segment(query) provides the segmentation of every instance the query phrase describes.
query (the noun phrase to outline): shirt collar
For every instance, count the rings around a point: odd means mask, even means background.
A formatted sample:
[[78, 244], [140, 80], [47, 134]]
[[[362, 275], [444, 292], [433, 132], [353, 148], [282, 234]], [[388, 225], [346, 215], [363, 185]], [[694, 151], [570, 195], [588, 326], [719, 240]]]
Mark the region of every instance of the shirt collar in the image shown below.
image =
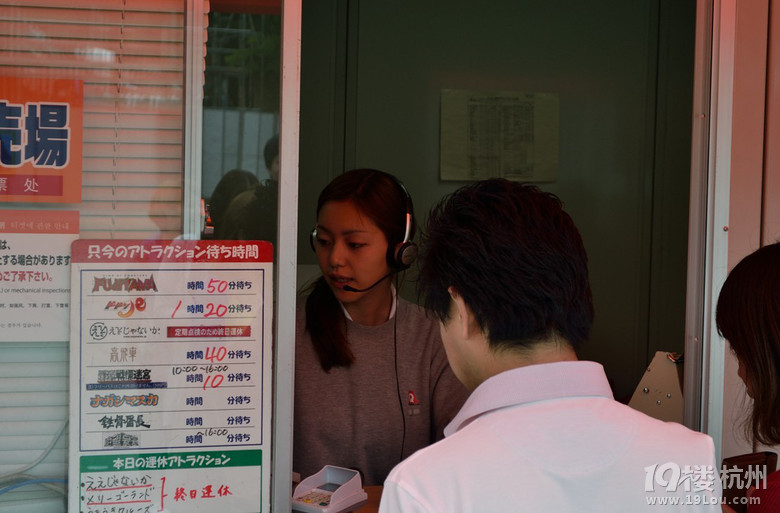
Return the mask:
[[470, 395], [463, 407], [444, 430], [444, 436], [450, 436], [483, 414], [506, 407], [553, 399], [568, 397], [590, 397], [595, 396], [613, 399], [612, 392], [601, 364], [588, 361], [565, 361], [543, 364], [531, 365], [505, 371], [489, 378], [479, 385]]

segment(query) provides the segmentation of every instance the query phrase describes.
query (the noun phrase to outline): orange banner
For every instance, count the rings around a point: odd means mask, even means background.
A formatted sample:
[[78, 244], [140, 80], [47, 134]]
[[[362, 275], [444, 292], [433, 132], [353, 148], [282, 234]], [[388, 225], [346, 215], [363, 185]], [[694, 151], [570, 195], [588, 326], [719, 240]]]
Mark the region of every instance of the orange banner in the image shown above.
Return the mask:
[[79, 203], [81, 199], [83, 124], [83, 82], [79, 80], [8, 77], [0, 76], [0, 202], [67, 203]]

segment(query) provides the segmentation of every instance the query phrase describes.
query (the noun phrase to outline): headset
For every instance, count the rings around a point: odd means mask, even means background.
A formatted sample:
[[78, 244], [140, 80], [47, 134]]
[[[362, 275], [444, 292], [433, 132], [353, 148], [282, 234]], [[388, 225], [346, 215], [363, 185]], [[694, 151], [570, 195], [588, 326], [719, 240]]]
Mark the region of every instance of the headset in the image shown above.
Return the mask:
[[[384, 276], [370, 287], [363, 289], [355, 289], [351, 287], [344, 287], [344, 290], [356, 292], [362, 292], [374, 287], [380, 282], [395, 272], [409, 268], [416, 259], [418, 254], [418, 248], [416, 244], [410, 240], [413, 221], [412, 204], [411, 197], [403, 183], [396, 177], [388, 173], [382, 173], [391, 178], [392, 178], [404, 195], [406, 207], [405, 218], [405, 232], [402, 242], [395, 248], [389, 247], [387, 257], [388, 264], [392, 270], [389, 274]], [[317, 227], [311, 231], [309, 242], [312, 250], [316, 252]]]

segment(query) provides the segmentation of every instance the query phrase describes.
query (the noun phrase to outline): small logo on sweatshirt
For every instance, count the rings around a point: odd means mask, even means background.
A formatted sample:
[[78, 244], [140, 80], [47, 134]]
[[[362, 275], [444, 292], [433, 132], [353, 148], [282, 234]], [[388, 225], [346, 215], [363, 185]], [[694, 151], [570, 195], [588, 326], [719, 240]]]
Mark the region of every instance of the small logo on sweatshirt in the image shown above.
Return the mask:
[[408, 390], [408, 403], [407, 414], [410, 416], [419, 415], [421, 412], [421, 403], [413, 390]]

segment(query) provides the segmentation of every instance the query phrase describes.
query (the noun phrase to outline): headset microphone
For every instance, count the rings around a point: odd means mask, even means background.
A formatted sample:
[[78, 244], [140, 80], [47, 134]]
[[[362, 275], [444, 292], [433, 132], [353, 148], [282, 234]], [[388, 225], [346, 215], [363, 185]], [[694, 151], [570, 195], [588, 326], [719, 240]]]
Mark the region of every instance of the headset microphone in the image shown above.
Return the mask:
[[378, 284], [392, 275], [394, 271], [391, 271], [378, 280], [373, 284], [369, 287], [360, 289], [354, 288], [348, 285], [342, 286], [342, 290], [353, 292], [364, 292], [369, 290], [373, 288], [378, 285]]

